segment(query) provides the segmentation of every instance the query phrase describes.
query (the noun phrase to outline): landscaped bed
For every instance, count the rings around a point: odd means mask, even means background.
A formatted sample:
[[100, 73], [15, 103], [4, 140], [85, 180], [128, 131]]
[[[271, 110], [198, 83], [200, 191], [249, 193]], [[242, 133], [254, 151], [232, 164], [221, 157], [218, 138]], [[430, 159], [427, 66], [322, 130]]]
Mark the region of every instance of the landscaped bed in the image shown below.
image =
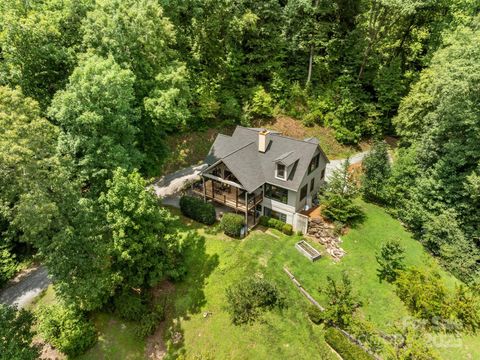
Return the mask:
[[318, 250], [314, 248], [304, 240], [301, 240], [295, 244], [295, 248], [296, 248], [303, 254], [312, 261], [314, 261], [318, 260], [321, 256], [321, 255]]

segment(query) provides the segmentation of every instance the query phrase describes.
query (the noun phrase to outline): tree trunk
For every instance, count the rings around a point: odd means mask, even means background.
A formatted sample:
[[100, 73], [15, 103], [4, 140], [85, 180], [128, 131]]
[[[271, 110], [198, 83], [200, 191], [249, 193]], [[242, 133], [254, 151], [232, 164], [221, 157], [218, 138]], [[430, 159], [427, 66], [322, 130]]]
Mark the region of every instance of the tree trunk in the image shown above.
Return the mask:
[[[314, 47], [314, 46], [312, 43], [310, 47], [310, 52], [309, 61], [307, 78], [306, 85], [307, 85], [310, 83], [312, 74], [313, 66]], [[314, 9], [316, 9], [318, 8], [319, 0], [316, 0], [314, 5]]]
[[313, 59], [314, 49], [313, 45], [311, 45], [310, 50], [309, 64], [308, 68], [308, 72], [306, 84], [308, 85], [310, 83], [311, 79], [313, 64]]

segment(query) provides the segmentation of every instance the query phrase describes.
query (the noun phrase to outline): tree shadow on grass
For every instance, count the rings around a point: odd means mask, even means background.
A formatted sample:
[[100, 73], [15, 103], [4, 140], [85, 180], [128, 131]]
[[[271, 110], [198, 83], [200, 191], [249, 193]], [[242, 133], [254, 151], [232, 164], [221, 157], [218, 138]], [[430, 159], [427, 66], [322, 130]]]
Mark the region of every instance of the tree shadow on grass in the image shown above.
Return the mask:
[[185, 236], [184, 243], [185, 266], [187, 270], [185, 278], [175, 284], [175, 291], [168, 295], [165, 312], [165, 339], [167, 351], [166, 359], [172, 358], [176, 358], [184, 352], [184, 332], [181, 326], [181, 320], [188, 320], [192, 314], [198, 314], [207, 302], [204, 291], [207, 279], [214, 270], [219, 264], [219, 259], [217, 254], [210, 255], [206, 251], [206, 247], [205, 238], [199, 234], [189, 226], [183, 223], [183, 225], [179, 225], [181, 230], [186, 228], [189, 229]]

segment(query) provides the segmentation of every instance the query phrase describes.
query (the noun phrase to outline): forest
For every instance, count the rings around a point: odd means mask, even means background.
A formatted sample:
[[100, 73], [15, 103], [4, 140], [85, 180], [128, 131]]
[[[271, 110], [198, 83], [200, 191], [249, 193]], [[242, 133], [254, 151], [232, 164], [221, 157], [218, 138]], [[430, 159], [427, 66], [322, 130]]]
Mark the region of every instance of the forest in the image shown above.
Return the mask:
[[107, 307], [129, 308], [137, 296], [165, 279], [181, 280], [189, 270], [183, 256], [188, 245], [168, 208], [159, 207], [157, 197], [147, 190], [152, 178], [164, 175], [161, 170], [170, 150], [166, 144], [173, 135], [237, 125], [252, 126], [260, 119], [267, 120], [281, 114], [289, 115], [305, 127], [319, 126], [331, 129], [338, 143], [355, 146], [363, 140], [378, 144], [387, 136], [398, 139], [398, 147], [389, 154], [394, 162], [380, 170], [371, 156], [373, 174], [367, 175], [363, 199], [382, 206], [405, 226], [441, 266], [472, 289], [480, 288], [480, 37], [480, 4], [474, 0], [43, 0], [37, 1], [0, 0], [0, 286], [15, 276], [24, 260], [34, 257], [46, 266], [55, 284], [55, 292], [71, 312], [83, 314]]

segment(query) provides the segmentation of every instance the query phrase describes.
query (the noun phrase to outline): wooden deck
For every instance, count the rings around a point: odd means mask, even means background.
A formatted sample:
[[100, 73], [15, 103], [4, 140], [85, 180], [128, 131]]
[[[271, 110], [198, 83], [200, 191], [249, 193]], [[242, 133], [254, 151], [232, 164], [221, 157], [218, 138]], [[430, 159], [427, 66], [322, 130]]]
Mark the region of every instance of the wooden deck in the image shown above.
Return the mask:
[[211, 180], [207, 180], [205, 183], [205, 190], [202, 184], [198, 184], [193, 187], [193, 192], [201, 196], [206, 196], [206, 198], [227, 206], [236, 210], [243, 211], [249, 211], [255, 208], [263, 199], [263, 193], [259, 194], [254, 197], [249, 194], [247, 201], [247, 206], [245, 202], [245, 190], [240, 189]]

